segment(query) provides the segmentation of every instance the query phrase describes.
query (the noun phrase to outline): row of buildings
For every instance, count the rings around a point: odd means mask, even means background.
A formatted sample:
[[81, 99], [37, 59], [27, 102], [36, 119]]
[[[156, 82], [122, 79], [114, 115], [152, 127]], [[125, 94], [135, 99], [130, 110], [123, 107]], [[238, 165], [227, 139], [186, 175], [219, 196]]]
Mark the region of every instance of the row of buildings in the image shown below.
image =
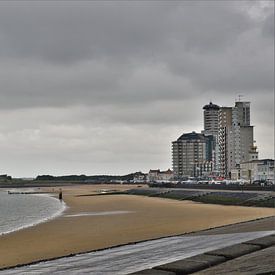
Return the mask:
[[257, 148], [254, 144], [253, 127], [250, 123], [250, 102], [236, 101], [234, 107], [221, 107], [211, 102], [203, 107], [204, 125], [204, 129], [199, 133], [194, 132], [181, 135], [177, 140], [172, 142], [173, 171], [176, 178], [191, 177], [212, 177], [229, 178], [235, 180], [242, 178], [251, 182], [258, 180], [272, 181], [274, 184], [274, 160], [259, 160], [258, 155]]
[[146, 182], [153, 183], [151, 182], [160, 183], [170, 182], [174, 180], [174, 175], [173, 171], [169, 169], [165, 171], [161, 171], [160, 169], [154, 169], [156, 170], [151, 169], [148, 173], [149, 174], [145, 174], [141, 172], [136, 172], [134, 175], [133, 182], [136, 183], [142, 183]]

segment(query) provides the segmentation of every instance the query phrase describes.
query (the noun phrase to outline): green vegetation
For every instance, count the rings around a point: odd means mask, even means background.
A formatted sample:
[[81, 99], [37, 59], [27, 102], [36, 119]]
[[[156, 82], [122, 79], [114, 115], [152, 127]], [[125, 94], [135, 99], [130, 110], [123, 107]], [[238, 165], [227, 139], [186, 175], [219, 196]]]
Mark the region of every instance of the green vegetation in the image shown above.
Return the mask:
[[275, 197], [270, 197], [272, 198], [268, 198], [255, 201], [249, 201], [244, 203], [243, 205], [245, 206], [249, 206], [266, 207], [275, 208]]
[[5, 174], [4, 175], [0, 175], [0, 182], [7, 182], [12, 180], [12, 177]]
[[38, 181], [61, 181], [78, 182], [82, 182], [86, 183], [86, 182], [90, 183], [107, 182], [107, 183], [112, 182], [121, 181], [128, 182], [133, 181], [134, 177], [135, 177], [136, 173], [133, 173], [121, 176], [109, 175], [96, 175], [92, 176], [80, 175], [75, 175], [59, 176], [45, 175], [41, 175], [37, 176], [35, 180]]

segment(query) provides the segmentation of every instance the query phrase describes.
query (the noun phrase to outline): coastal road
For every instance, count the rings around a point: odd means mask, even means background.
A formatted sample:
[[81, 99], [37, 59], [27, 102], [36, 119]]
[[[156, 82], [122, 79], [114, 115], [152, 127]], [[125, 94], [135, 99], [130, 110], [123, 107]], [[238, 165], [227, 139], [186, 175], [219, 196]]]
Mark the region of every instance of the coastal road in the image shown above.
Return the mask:
[[142, 242], [94, 252], [86, 253], [30, 265], [1, 271], [0, 274], [10, 275], [13, 274], [94, 274], [98, 275], [109, 274], [119, 275], [126, 274], [137, 271], [193, 256], [209, 251], [269, 235], [274, 234], [275, 230], [268, 231], [247, 232], [237, 233], [190, 236], [186, 235], [180, 236], [163, 238], [155, 240]]

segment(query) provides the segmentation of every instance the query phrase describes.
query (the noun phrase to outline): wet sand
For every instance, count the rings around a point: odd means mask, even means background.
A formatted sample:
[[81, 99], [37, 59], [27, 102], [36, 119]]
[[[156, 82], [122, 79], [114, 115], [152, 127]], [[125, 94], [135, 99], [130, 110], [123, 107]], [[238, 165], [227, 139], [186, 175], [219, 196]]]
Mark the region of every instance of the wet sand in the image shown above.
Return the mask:
[[118, 185], [112, 186], [85, 186], [63, 187], [63, 197], [68, 207], [62, 216], [50, 221], [0, 237], [0, 268], [28, 263], [40, 260], [63, 256], [75, 253], [84, 252], [149, 239], [185, 233], [260, 218], [274, 215], [274, 209], [203, 204], [186, 201], [180, 201], [139, 196], [119, 195], [97, 196], [77, 196], [94, 193], [96, 190], [103, 189], [121, 190], [135, 187]]

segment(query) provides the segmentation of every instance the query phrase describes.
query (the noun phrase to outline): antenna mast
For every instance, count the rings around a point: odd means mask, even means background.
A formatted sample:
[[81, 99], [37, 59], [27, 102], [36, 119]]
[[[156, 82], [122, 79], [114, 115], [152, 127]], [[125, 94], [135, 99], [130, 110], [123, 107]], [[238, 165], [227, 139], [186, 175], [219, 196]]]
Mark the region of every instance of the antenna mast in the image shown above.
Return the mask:
[[241, 102], [241, 98], [245, 97], [244, 96], [240, 94], [238, 96], [238, 101]]

